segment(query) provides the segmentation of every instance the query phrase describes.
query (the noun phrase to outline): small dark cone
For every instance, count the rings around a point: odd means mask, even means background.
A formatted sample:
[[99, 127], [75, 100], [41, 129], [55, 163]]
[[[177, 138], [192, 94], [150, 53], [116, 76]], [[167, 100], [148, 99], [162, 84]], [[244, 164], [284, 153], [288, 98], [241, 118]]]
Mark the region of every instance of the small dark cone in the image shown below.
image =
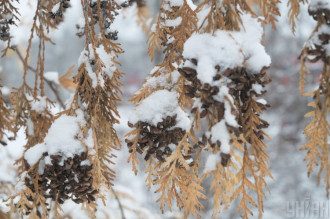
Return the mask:
[[324, 21], [328, 24], [330, 24], [330, 10], [327, 8], [323, 8], [322, 5], [318, 5], [320, 6], [316, 9], [313, 9], [309, 8], [308, 10], [309, 14], [313, 17], [314, 20], [322, 22]]
[[221, 162], [222, 166], [227, 167], [230, 160], [231, 156], [230, 154], [222, 153], [220, 154], [221, 158]]
[[70, 0], [62, 0], [58, 3], [60, 4], [57, 11], [51, 11], [48, 13], [48, 17], [49, 17], [53, 25], [56, 26], [60, 24], [64, 19], [64, 14], [66, 10], [66, 9], [70, 7]]

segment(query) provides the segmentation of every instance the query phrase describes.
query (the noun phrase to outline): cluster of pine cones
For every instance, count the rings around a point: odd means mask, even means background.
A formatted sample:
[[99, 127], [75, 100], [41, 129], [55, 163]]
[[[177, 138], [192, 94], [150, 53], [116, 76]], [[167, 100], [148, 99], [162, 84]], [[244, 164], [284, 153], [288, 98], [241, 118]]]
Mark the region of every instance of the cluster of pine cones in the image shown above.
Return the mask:
[[[92, 171], [92, 166], [89, 161], [87, 157], [87, 153], [84, 152], [79, 155], [77, 154], [72, 158], [66, 158], [64, 161], [62, 156], [58, 155], [52, 155], [48, 157], [50, 160], [51, 164], [46, 164], [44, 168], [43, 174], [41, 174], [38, 181], [38, 185], [46, 199], [50, 199], [59, 203], [63, 204], [65, 200], [70, 199], [77, 203], [87, 202], [91, 202], [95, 201], [95, 194], [97, 194], [97, 190], [94, 189], [92, 185], [93, 181]], [[32, 181], [33, 177], [34, 176], [30, 175], [25, 178], [25, 185], [35, 192], [35, 188]], [[49, 155], [45, 154], [45, 159]]]
[[51, 11], [49, 12], [49, 16], [54, 25], [57, 25], [62, 22], [64, 18], [64, 14], [66, 10], [66, 9], [70, 7], [70, 0], [62, 0], [58, 3], [59, 5], [59, 7], [55, 12]]
[[[230, 89], [229, 92], [235, 100], [235, 105], [239, 106], [239, 121], [240, 128], [239, 133], [243, 133], [244, 122], [243, 118], [248, 109], [248, 102], [251, 97], [259, 97], [263, 95], [266, 91], [262, 91], [258, 93], [253, 89], [253, 85], [259, 85], [264, 87], [272, 81], [268, 76], [265, 68], [261, 70], [260, 74], [252, 74], [248, 72], [245, 68], [237, 68], [233, 70], [228, 70], [224, 73], [226, 77], [232, 80], [229, 85]], [[260, 123], [257, 127], [259, 130], [255, 130], [259, 138], [262, 139], [265, 138], [260, 130], [266, 128], [270, 125], [268, 122], [260, 118]], [[270, 107], [268, 104], [258, 103], [258, 107], [263, 111]]]
[[[186, 95], [192, 98], [197, 98], [202, 102], [201, 108], [200, 117], [203, 118], [209, 115], [214, 120], [217, 122], [221, 121], [224, 117], [225, 106], [224, 103], [217, 100], [213, 97], [219, 93], [219, 86], [212, 86], [207, 83], [202, 83], [197, 77], [197, 72], [194, 68], [188, 67], [179, 68], [179, 72], [186, 78], [189, 83], [185, 84]], [[201, 141], [197, 144], [201, 147], [205, 146], [207, 143], [213, 148], [217, 147], [220, 148], [222, 143], [218, 141], [216, 142], [212, 142], [211, 138], [209, 138], [204, 134]], [[227, 166], [231, 156], [230, 154], [220, 153], [222, 166]], [[238, 132], [235, 128], [230, 126], [226, 124], [227, 128], [230, 132]], [[218, 73], [212, 80], [217, 81], [223, 77]], [[199, 60], [193, 59], [191, 61], [196, 67]], [[197, 108], [193, 108], [191, 113], [195, 113], [197, 110]], [[220, 69], [219, 66], [214, 67], [218, 70]]]
[[113, 22], [115, 18], [118, 14], [117, 10], [119, 10], [120, 6], [113, 0], [108, 1], [102, 0], [100, 2], [100, 6], [98, 6], [98, 1], [91, 1], [89, 5], [91, 7], [93, 16], [94, 24], [94, 25], [98, 23], [100, 18], [101, 20], [102, 18], [102, 23], [104, 27], [104, 33], [106, 38], [112, 40], [117, 40], [118, 38], [118, 32], [119, 31], [115, 30], [114, 31], [110, 30], [110, 27]]
[[[171, 144], [176, 145], [180, 142], [186, 132], [179, 127], [175, 127], [177, 122], [176, 119], [176, 115], [173, 116], [168, 116], [165, 118], [155, 126], [146, 122], [139, 121], [134, 125], [130, 123], [128, 125], [132, 128], [136, 128], [140, 131], [137, 142], [137, 151], [141, 154], [146, 152], [145, 156], [145, 160], [149, 160], [151, 156], [155, 157], [160, 161], [164, 161], [167, 156], [171, 155], [172, 151], [170, 147]], [[126, 142], [129, 148], [129, 152], [132, 153], [132, 145], [134, 144], [133, 140], [127, 139], [126, 138]]]
[[[209, 110], [211, 106], [213, 106], [217, 109], [217, 115], [218, 120], [222, 120], [224, 113], [224, 104], [214, 99], [213, 96], [218, 94], [219, 90], [220, 89], [216, 86], [211, 86], [210, 84], [206, 83], [202, 83], [197, 77], [197, 72], [195, 69], [188, 67], [184, 67], [177, 70], [191, 83], [185, 85], [186, 95], [191, 98], [195, 97], [200, 99], [202, 103], [202, 110], [199, 117], [203, 118], [209, 114], [210, 112]], [[193, 64], [194, 62], [197, 66], [197, 60], [193, 60]], [[193, 112], [196, 111], [196, 108], [193, 108]]]
[[[233, 116], [234, 114], [239, 125], [239, 128], [232, 127], [226, 124], [227, 130], [237, 136], [244, 132], [244, 122], [243, 118], [248, 108], [248, 101], [253, 97], [258, 97], [264, 94], [265, 90], [258, 93], [253, 89], [253, 85], [258, 85], [264, 87], [272, 80], [267, 76], [265, 67], [259, 74], [254, 74], [250, 73], [244, 68], [226, 69], [220, 73], [220, 67], [215, 65], [215, 69], [219, 72], [212, 78], [215, 82], [223, 78], [229, 79], [227, 85], [229, 89], [229, 94], [234, 100], [235, 110], [232, 109]], [[197, 78], [197, 71], [192, 67], [184, 67], [179, 69], [179, 71], [187, 80], [189, 82], [185, 85], [186, 95], [192, 98], [198, 98], [202, 103], [201, 108], [200, 117], [210, 116], [213, 123], [221, 121], [224, 118], [225, 104], [214, 99], [214, 96], [219, 93], [219, 87], [209, 85], [211, 84], [203, 83]], [[203, 135], [202, 139], [199, 143], [200, 147], [208, 143], [212, 148], [221, 147], [221, 142], [212, 142], [211, 139]], [[263, 132], [260, 130], [266, 128], [270, 125], [264, 120], [260, 119], [260, 123], [257, 127], [256, 133], [260, 139], [264, 139]], [[221, 161], [222, 165], [226, 166], [230, 159], [230, 154], [221, 153]], [[265, 110], [270, 105], [258, 103], [258, 105], [261, 110]], [[190, 60], [194, 67], [198, 65], [198, 60], [194, 59]], [[193, 108], [192, 113], [195, 113], [197, 109]]]
[[313, 20], [320, 21], [324, 21], [328, 24], [330, 24], [330, 10], [325, 6], [324, 8], [322, 4], [318, 4], [318, 6], [313, 8], [309, 7], [308, 11], [310, 15], [315, 19]]

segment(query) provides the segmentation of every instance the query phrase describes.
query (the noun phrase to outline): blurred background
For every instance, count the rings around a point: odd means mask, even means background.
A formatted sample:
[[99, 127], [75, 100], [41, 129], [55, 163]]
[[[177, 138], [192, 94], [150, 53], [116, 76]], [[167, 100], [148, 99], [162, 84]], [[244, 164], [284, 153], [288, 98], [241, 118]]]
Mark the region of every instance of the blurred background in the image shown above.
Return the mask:
[[[315, 25], [314, 21], [308, 16], [307, 7], [302, 7], [295, 35], [291, 31], [287, 17], [287, 0], [280, 4], [282, 17], [278, 18], [277, 28], [266, 27], [264, 41], [267, 51], [272, 58], [272, 65], [269, 71], [273, 81], [268, 88], [268, 92], [265, 98], [272, 106], [264, 116], [271, 124], [267, 133], [273, 138], [268, 143], [269, 147], [270, 165], [274, 178], [268, 180], [269, 190], [266, 194], [264, 218], [329, 218], [330, 205], [327, 199], [324, 187], [318, 186], [314, 175], [308, 179], [304, 160], [304, 153], [298, 150], [305, 141], [303, 131], [306, 121], [303, 116], [309, 110], [307, 106], [308, 98], [300, 96], [298, 88], [299, 72], [299, 62], [298, 57], [305, 41], [307, 40]], [[123, 100], [120, 105], [121, 123], [116, 127], [121, 137], [127, 132], [127, 117], [132, 106], [128, 100], [142, 84], [144, 79], [156, 63], [160, 61], [161, 54], [157, 55], [155, 60], [151, 62], [147, 53], [147, 35], [136, 21], [136, 7], [126, 8], [117, 18], [113, 28], [119, 31], [119, 41], [126, 52], [119, 57], [122, 70], [125, 74], [122, 80], [123, 84]], [[171, 212], [161, 213], [156, 202], [157, 196], [153, 190], [147, 191], [144, 181], [146, 177], [141, 170], [136, 177], [132, 172], [130, 166], [127, 162], [128, 151], [124, 143], [122, 149], [116, 153], [118, 157], [115, 167], [117, 174], [114, 189], [117, 195], [109, 194], [108, 207], [103, 207], [98, 214], [98, 218], [120, 218], [122, 213], [119, 205], [123, 208], [126, 218], [181, 218], [179, 210], [174, 208]], [[76, 25], [82, 16], [79, 0], [71, 0], [71, 7], [66, 11], [64, 21], [57, 30], [51, 31], [50, 35], [56, 45], [48, 44], [46, 48], [46, 72], [56, 72], [61, 76], [72, 66], [75, 73], [79, 56], [85, 42], [76, 36]], [[15, 52], [9, 52], [7, 56], [0, 59], [0, 82], [3, 95], [7, 98], [10, 90], [21, 85], [23, 67], [19, 58]], [[14, 183], [16, 175], [14, 161], [23, 153], [24, 133], [21, 129], [17, 139], [11, 142], [5, 147], [0, 147], [0, 182], [10, 182]], [[17, 27], [12, 29], [13, 43], [24, 56], [36, 0], [21, 0], [19, 8], [21, 20]], [[327, 204], [326, 213], [319, 212], [313, 217], [309, 217], [299, 212], [292, 213], [297, 209], [297, 203], [302, 206], [306, 203]], [[74, 218], [88, 218], [85, 212], [68, 201], [63, 207], [63, 211]], [[316, 84], [322, 66], [318, 63], [311, 66], [311, 74], [307, 77], [308, 85], [306, 89], [311, 90]], [[54, 88], [59, 91], [59, 98], [64, 102], [70, 97], [71, 91], [62, 86], [52, 79], [52, 73], [48, 73], [50, 82]], [[154, 17], [161, 1], [147, 0], [150, 16]], [[204, 203], [205, 207], [201, 218], [210, 218], [212, 214], [212, 198]], [[222, 214], [222, 218], [240, 218], [233, 205], [229, 210]], [[53, 101], [57, 99], [51, 86], [47, 85], [47, 94]], [[37, 43], [36, 41], [32, 50], [31, 66], [33, 64]], [[0, 43], [1, 50], [6, 46]], [[2, 203], [0, 209], [7, 207]], [[142, 161], [140, 170], [144, 169]], [[212, 197], [209, 191], [206, 196]], [[32, 81], [33, 72], [29, 76]], [[0, 194], [0, 199], [6, 196]]]

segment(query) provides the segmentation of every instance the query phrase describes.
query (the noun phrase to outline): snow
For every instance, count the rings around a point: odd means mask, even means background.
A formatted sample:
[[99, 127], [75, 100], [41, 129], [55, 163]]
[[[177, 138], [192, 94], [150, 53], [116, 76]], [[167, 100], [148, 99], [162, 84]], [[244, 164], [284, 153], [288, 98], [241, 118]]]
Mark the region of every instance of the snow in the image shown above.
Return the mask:
[[168, 0], [169, 5], [172, 7], [179, 7], [183, 4], [184, 0]]
[[213, 126], [212, 127], [210, 132], [206, 134], [208, 134], [211, 138], [211, 141], [214, 142], [220, 141], [221, 142], [221, 146], [220, 148], [223, 153], [229, 154], [230, 152], [230, 136], [226, 126], [225, 120], [222, 120]]
[[136, 17], [138, 12], [138, 8], [136, 4], [134, 4], [129, 7], [122, 9], [124, 12], [118, 14], [113, 22], [110, 26], [112, 31], [113, 30], [117, 30], [118, 32], [118, 39], [121, 41], [125, 41], [126, 43], [131, 42], [135, 42], [135, 43], [139, 40], [144, 42], [145, 38], [145, 34], [138, 21]]
[[133, 125], [139, 121], [144, 121], [156, 126], [160, 122], [168, 116], [172, 116], [176, 115], [178, 117], [176, 118], [177, 122], [176, 127], [180, 127], [184, 130], [189, 130], [191, 126], [191, 122], [187, 114], [179, 107], [178, 102], [178, 96], [176, 92], [172, 92], [167, 90], [158, 90], [143, 100], [139, 105], [135, 107], [134, 112], [129, 120]]
[[211, 84], [216, 73], [215, 65], [219, 65], [225, 69], [229, 68], [233, 68], [241, 65], [244, 61], [244, 57], [240, 50], [240, 48], [238, 45], [230, 35], [229, 33], [222, 31], [218, 31], [213, 35], [208, 33], [200, 34], [194, 34], [185, 42], [184, 47], [183, 56], [188, 59], [193, 59], [193, 58], [198, 60], [197, 68], [198, 76], [197, 74], [198, 79], [205, 83]]
[[32, 99], [30, 102], [31, 110], [33, 110], [40, 113], [44, 112], [47, 108], [47, 97], [45, 96], [38, 96], [37, 99]]
[[25, 134], [32, 136], [34, 133], [34, 126], [32, 121], [31, 118], [28, 118], [26, 121], [26, 131], [27, 133]]
[[330, 10], [330, 1], [328, 0], [312, 0], [309, 5], [309, 10], [315, 11], [319, 9], [326, 9]]
[[[15, 182], [15, 177], [16, 177], [14, 164], [15, 160], [19, 159], [19, 158], [22, 153], [24, 149], [23, 146], [26, 142], [23, 136], [24, 134], [24, 130], [20, 129], [17, 134], [18, 137], [14, 140], [10, 141], [7, 142], [7, 146], [1, 146], [0, 149], [0, 182]], [[5, 134], [10, 136], [9, 132]]]
[[207, 173], [216, 169], [216, 165], [221, 161], [220, 153], [211, 153], [213, 154], [208, 154], [203, 172], [203, 173]]
[[47, 81], [52, 82], [59, 85], [60, 84], [59, 81], [59, 76], [58, 72], [54, 71], [49, 71], [51, 72], [46, 72], [44, 75], [44, 77]]
[[[162, 87], [169, 88], [178, 81], [180, 74], [180, 73], [176, 70], [169, 74], [162, 74], [158, 76], [152, 76], [148, 77], [143, 85], [143, 87], [147, 87], [151, 88]], [[151, 72], [152, 72], [155, 70], [153, 69]], [[159, 69], [158, 67], [156, 71]]]
[[267, 105], [267, 101], [264, 99], [258, 99], [257, 102], [263, 105]]
[[194, 11], [198, 8], [197, 7], [193, 2], [192, 0], [186, 0], [187, 3], [190, 8]]
[[[14, 185], [16, 181], [17, 177], [17, 167], [14, 162], [19, 159], [24, 150], [23, 146], [26, 142], [24, 135], [24, 129], [20, 129], [17, 134], [16, 140], [11, 140], [7, 142], [7, 146], [1, 146], [0, 149], [0, 182], [3, 186], [3, 184]], [[12, 191], [5, 191], [5, 189], [0, 189], [0, 211], [4, 212], [8, 212], [10, 210], [7, 204], [9, 204], [7, 201], [8, 196], [6, 194], [10, 195]], [[15, 187], [17, 191], [25, 185], [20, 184]], [[5, 135], [11, 136], [11, 133], [5, 133]]]
[[231, 110], [232, 110], [231, 108], [231, 104], [227, 101], [225, 101], [225, 107], [224, 118], [227, 124], [233, 127], [237, 127], [239, 126], [236, 120], [236, 117], [232, 114]]
[[122, 5], [124, 3], [128, 1], [126, 0], [115, 0], [115, 1], [118, 5]]
[[81, 161], [80, 165], [83, 166], [90, 166], [91, 164], [89, 160], [84, 160], [82, 161]]
[[42, 144], [38, 144], [34, 146], [26, 151], [24, 157], [26, 161], [30, 164], [28, 165], [33, 165], [39, 161], [39, 160], [42, 156], [47, 150], [47, 148]]
[[[323, 35], [327, 35], [330, 36], [330, 25], [325, 24], [321, 24], [318, 29], [318, 30], [313, 33], [310, 39], [306, 42], [306, 46], [311, 49], [315, 49], [315, 46], [322, 46], [324, 49], [326, 55], [329, 56], [330, 56], [330, 51], [329, 42], [328, 44], [324, 44], [320, 39], [319, 36]], [[311, 58], [313, 58], [312, 56]]]
[[236, 67], [244, 67], [253, 73], [259, 73], [264, 67], [268, 67], [271, 62], [270, 58], [261, 42], [263, 31], [261, 25], [256, 18], [252, 18], [249, 14], [243, 14], [242, 19], [243, 25], [240, 31], [228, 31], [218, 30], [213, 34], [208, 33], [198, 34], [193, 34], [186, 42], [184, 46], [183, 56], [187, 59], [197, 59], [198, 63], [196, 68], [198, 75], [197, 74], [198, 79], [205, 83], [211, 83], [216, 73], [215, 65], [219, 65], [222, 71], [228, 69], [232, 69]]
[[205, 4], [202, 8], [200, 8], [197, 14], [198, 22], [197, 21], [197, 26], [200, 27], [205, 23], [207, 23], [205, 19], [206, 19], [207, 15], [209, 14], [211, 9], [209, 5]]
[[224, 113], [224, 118], [213, 126], [212, 127], [210, 131], [206, 133], [207, 137], [209, 137], [212, 142], [215, 143], [218, 141], [222, 142], [221, 143], [221, 147], [220, 148], [223, 153], [229, 153], [230, 151], [230, 139], [231, 139], [227, 126], [228, 125], [235, 128], [239, 127], [239, 125], [236, 119], [236, 117], [232, 112], [236, 109], [231, 108], [234, 106], [234, 101], [232, 97], [230, 96], [228, 87], [224, 85], [222, 85], [218, 93], [214, 98], [216, 100], [224, 103], [225, 110]]
[[0, 92], [1, 92], [3, 96], [9, 96], [11, 92], [11, 89], [9, 87], [5, 86], [1, 87], [0, 88]]
[[252, 86], [252, 90], [256, 92], [257, 94], [261, 94], [263, 90], [263, 89], [262, 85], [258, 84], [253, 84]]
[[56, 14], [55, 13], [60, 9], [60, 2], [57, 3], [57, 5], [56, 3], [52, 9], [52, 13]]
[[65, 157], [72, 157], [77, 154], [80, 154], [85, 151], [85, 149], [82, 144], [79, 134], [81, 130], [81, 126], [85, 123], [82, 112], [77, 111], [77, 116], [73, 116], [63, 115], [56, 119], [49, 129], [43, 143], [34, 146], [30, 148], [25, 152], [24, 157], [27, 162], [31, 166], [38, 162], [42, 157], [42, 156], [46, 151], [49, 156], [59, 154]]
[[166, 19], [165, 22], [165, 26], [170, 27], [176, 27], [180, 25], [182, 21], [182, 18], [181, 17], [177, 17], [177, 18], [170, 20], [172, 19]]
[[[104, 73], [106, 74], [111, 78], [113, 74], [116, 70], [116, 65], [113, 61], [115, 55], [110, 53], [109, 55], [105, 50], [103, 45], [98, 46], [96, 49], [96, 54], [95, 56], [94, 51], [94, 50], [91, 44], [90, 44], [88, 48], [82, 51], [80, 56], [78, 60], [78, 66], [84, 64], [89, 76], [92, 80], [92, 86], [96, 88], [97, 85], [104, 86], [103, 72]], [[95, 72], [96, 65], [91, 63], [92, 61], [96, 62], [96, 55], [102, 64], [101, 67], [101, 72]]]

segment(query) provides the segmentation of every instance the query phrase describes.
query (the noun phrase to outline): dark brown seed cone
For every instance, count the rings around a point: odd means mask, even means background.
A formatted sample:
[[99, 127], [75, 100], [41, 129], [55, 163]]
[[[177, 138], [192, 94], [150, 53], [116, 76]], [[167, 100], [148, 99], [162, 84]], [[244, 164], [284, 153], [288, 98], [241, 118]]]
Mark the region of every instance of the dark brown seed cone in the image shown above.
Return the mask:
[[322, 6], [319, 6], [321, 7], [315, 10], [310, 8], [308, 10], [309, 14], [313, 17], [314, 20], [322, 22], [324, 21], [328, 24], [330, 24], [330, 10], [326, 8], [322, 8]]
[[[64, 203], [65, 200], [70, 199], [77, 203], [87, 202], [89, 203], [95, 201], [95, 194], [98, 192], [92, 187], [93, 182], [92, 169], [92, 165], [90, 165], [88, 161], [87, 155], [85, 152], [78, 155], [76, 155], [72, 158], [66, 158], [64, 161], [62, 156], [58, 155], [50, 155], [51, 163], [45, 165], [43, 174], [40, 175], [40, 179], [38, 183], [41, 190], [45, 198], [48, 198], [61, 204]], [[36, 191], [31, 180], [31, 176], [25, 177], [25, 183], [32, 191]]]
[[[263, 95], [267, 91], [258, 91], [254, 90], [254, 85], [264, 87], [272, 81], [267, 74], [265, 66], [258, 74], [250, 73], [247, 69], [239, 67], [232, 69], [223, 69], [219, 66], [216, 66], [217, 73], [213, 78], [214, 81], [220, 80], [224, 77], [230, 79], [230, 82], [228, 83], [229, 93], [234, 99], [235, 111], [231, 113], [236, 117], [239, 127], [239, 128], [232, 127], [227, 124], [226, 125], [229, 132], [237, 136], [244, 133], [246, 124], [244, 124], [244, 119], [248, 110], [249, 104], [251, 101], [256, 101], [255, 98]], [[186, 89], [188, 97], [199, 98], [202, 104], [201, 108], [200, 117], [202, 118], [209, 115], [213, 122], [220, 122], [224, 117], [225, 108], [224, 104], [214, 99], [214, 96], [219, 93], [219, 87], [213, 86], [209, 84], [203, 84], [198, 80], [195, 68], [186, 67], [179, 69], [181, 75], [186, 78]], [[204, 135], [201, 141], [196, 145], [202, 148], [209, 144], [211, 148], [221, 147], [221, 141], [213, 142], [209, 138]], [[265, 121], [259, 118], [260, 120], [256, 127], [255, 133], [260, 140], [264, 139], [264, 133], [262, 129], [266, 128], [270, 125]], [[228, 154], [221, 153], [221, 162], [223, 166], [227, 166], [231, 156]], [[263, 111], [270, 105], [264, 104], [257, 102], [258, 107]], [[321, 39], [324, 41], [329, 41], [328, 37], [322, 35]], [[192, 109], [192, 113], [196, 113], [197, 109], [196, 107]], [[254, 112], [258, 118], [260, 112]], [[196, 66], [199, 60], [195, 60]]]
[[307, 47], [307, 54], [309, 55], [308, 58], [309, 61], [314, 63], [320, 60], [330, 63], [330, 58], [327, 54], [325, 47], [325, 46], [330, 44], [330, 34], [326, 33], [320, 33], [316, 32], [315, 34], [318, 34], [317, 38], [319, 39], [320, 43], [318, 44], [313, 44], [313, 46]]
[[[206, 83], [203, 84], [197, 77], [197, 73], [195, 69], [188, 67], [184, 67], [177, 70], [181, 73], [182, 77], [183, 76], [187, 79], [188, 83], [188, 84], [185, 85], [186, 95], [191, 98], [195, 98], [193, 97], [199, 98], [202, 103], [202, 108], [200, 113], [200, 117], [203, 118], [207, 116], [210, 112], [209, 108], [213, 105], [215, 109], [221, 110], [217, 113], [218, 115], [218, 120], [222, 119], [223, 115], [223, 105], [224, 104], [217, 101], [212, 97], [219, 93], [219, 87], [215, 86], [211, 86], [210, 84]], [[218, 73], [214, 78], [214, 80], [219, 80], [221, 77]], [[193, 109], [192, 113], [196, 112], [196, 109]], [[194, 61], [197, 64], [198, 61], [194, 59]]]
[[[177, 145], [183, 137], [186, 132], [180, 128], [175, 126], [177, 122], [176, 119], [176, 115], [174, 116], [168, 116], [165, 118], [155, 126], [150, 124], [146, 122], [141, 122], [141, 121], [134, 125], [134, 127], [140, 130], [140, 133], [137, 144], [137, 151], [141, 154], [145, 152], [145, 160], [149, 160], [151, 156], [155, 157], [160, 161], [164, 161], [167, 156], [171, 155], [172, 149], [168, 146], [171, 144]], [[132, 140], [126, 139], [126, 142], [130, 152], [132, 152], [131, 147], [133, 144]], [[133, 125], [129, 124], [131, 126]]]
[[264, 91], [260, 94], [255, 93], [252, 88], [253, 84], [258, 84], [264, 87], [271, 81], [267, 74], [266, 75], [266, 71], [262, 70], [261, 73], [257, 74], [252, 74], [247, 72], [246, 69], [242, 68], [238, 68], [236, 69], [229, 71], [231, 72], [228, 71], [227, 77], [233, 81], [229, 84], [230, 92], [229, 90], [230, 94], [234, 97], [235, 101], [235, 102], [244, 103], [249, 100], [250, 96], [252, 95], [257, 97], [265, 93], [265, 91]]
[[226, 165], [227, 167], [230, 160], [231, 156], [232, 155], [224, 153], [220, 153], [221, 158], [221, 162], [222, 166], [226, 167]]
[[[35, 206], [36, 212], [38, 216], [38, 218], [41, 218], [41, 214], [42, 215], [40, 211], [42, 208], [40, 204], [41, 203], [36, 204], [35, 201], [32, 196], [26, 196], [27, 199], [32, 206]], [[28, 175], [28, 176], [24, 178], [24, 182], [27, 187], [34, 193], [36, 193], [36, 191], [33, 182], [32, 178]], [[33, 209], [27, 205], [25, 205], [25, 211], [23, 212], [25, 215], [29, 215], [32, 211]], [[46, 208], [47, 206], [47, 211], [50, 211], [50, 207], [47, 202], [46, 204], [45, 202]], [[38, 183], [40, 186], [43, 182], [39, 180]]]
[[62, 0], [58, 3], [60, 4], [58, 10], [54, 12], [52, 11], [49, 12], [48, 15], [52, 23], [56, 26], [62, 22], [64, 18], [64, 14], [66, 10], [66, 9], [70, 7], [70, 0]]
[[[124, 5], [120, 6], [113, 0], [109, 1], [100, 1], [100, 6], [98, 2], [99, 1], [90, 2], [89, 6], [92, 8], [93, 19], [91, 19], [95, 22], [89, 25], [95, 25], [101, 18], [102, 20], [101, 24], [102, 23], [104, 27], [104, 37], [111, 40], [117, 40], [118, 38], [118, 31], [112, 31], [110, 30], [110, 26], [113, 22], [118, 13], [117, 11], [122, 7], [126, 7], [125, 5], [129, 6], [128, 2], [122, 4]], [[78, 36], [84, 33], [78, 32], [77, 34]], [[101, 17], [99, 17], [99, 10], [101, 13]], [[109, 12], [110, 7], [111, 8], [111, 12]]]

